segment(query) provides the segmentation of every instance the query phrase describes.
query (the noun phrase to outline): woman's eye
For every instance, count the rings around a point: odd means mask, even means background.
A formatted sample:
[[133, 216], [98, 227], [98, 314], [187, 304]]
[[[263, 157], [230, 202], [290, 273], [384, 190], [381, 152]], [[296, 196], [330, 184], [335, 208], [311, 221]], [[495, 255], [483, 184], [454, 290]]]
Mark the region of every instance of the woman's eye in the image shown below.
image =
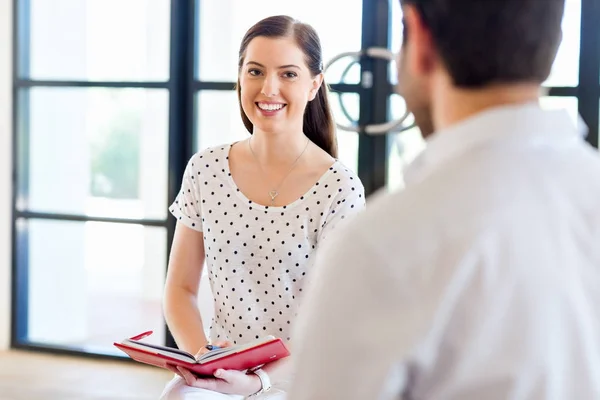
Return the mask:
[[260, 71], [256, 69], [251, 69], [247, 72], [252, 76], [256, 76], [260, 75]]
[[283, 75], [287, 78], [293, 78], [297, 77], [297, 74], [294, 72], [287, 72]]

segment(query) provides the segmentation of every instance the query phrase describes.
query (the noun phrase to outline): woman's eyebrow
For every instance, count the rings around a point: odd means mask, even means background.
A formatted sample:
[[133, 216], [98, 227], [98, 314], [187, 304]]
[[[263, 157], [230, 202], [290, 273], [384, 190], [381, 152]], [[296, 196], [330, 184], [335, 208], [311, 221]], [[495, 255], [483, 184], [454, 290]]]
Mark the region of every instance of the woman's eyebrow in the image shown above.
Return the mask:
[[[283, 65], [278, 67], [278, 69], [295, 68], [300, 69], [300, 67], [296, 65], [292, 64], [286, 64], [288, 65]], [[265, 68], [264, 65], [254, 61], [249, 61], [245, 64], [248, 65], [254, 65], [258, 66], [262, 68]]]

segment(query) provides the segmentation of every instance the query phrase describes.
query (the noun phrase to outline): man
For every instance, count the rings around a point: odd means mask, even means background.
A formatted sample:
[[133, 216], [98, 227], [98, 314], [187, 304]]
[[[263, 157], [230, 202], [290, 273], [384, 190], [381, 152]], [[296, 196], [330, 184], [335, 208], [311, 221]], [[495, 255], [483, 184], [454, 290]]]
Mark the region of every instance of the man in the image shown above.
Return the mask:
[[396, 371], [395, 388], [408, 399], [465, 400], [600, 399], [600, 160], [595, 150], [587, 145], [565, 111], [543, 111], [538, 104], [541, 83], [548, 77], [560, 40], [564, 0], [403, 0], [405, 35], [399, 62], [399, 88], [427, 140], [427, 148], [406, 173], [406, 190], [374, 199], [363, 214], [351, 222], [331, 245], [322, 250], [299, 318], [294, 345], [296, 376], [290, 399], [380, 399], [386, 379]]

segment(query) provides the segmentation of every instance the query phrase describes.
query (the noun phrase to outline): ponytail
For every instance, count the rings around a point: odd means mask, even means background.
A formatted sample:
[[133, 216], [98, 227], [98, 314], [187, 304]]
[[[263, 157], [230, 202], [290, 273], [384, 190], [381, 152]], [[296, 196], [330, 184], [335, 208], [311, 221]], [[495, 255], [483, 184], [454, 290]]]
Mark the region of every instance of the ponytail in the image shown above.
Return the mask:
[[323, 82], [321, 85], [315, 98], [307, 104], [303, 119], [303, 130], [306, 136], [314, 143], [334, 158], [338, 157], [338, 148], [333, 117], [329, 104], [327, 85]]

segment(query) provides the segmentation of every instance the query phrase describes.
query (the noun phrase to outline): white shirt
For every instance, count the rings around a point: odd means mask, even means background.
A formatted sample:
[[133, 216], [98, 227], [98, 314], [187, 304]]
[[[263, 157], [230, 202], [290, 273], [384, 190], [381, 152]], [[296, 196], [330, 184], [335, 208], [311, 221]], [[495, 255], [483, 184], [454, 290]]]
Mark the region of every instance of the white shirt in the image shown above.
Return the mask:
[[312, 272], [314, 254], [320, 244], [341, 221], [364, 209], [364, 189], [357, 176], [337, 160], [304, 195], [289, 205], [278, 207], [263, 206], [248, 199], [237, 187], [230, 172], [228, 159], [231, 144], [207, 149], [194, 155], [189, 161], [183, 178], [181, 191], [170, 208], [171, 213], [182, 223], [195, 230], [203, 232], [208, 276], [214, 299], [214, 315], [210, 330], [211, 340], [228, 340], [238, 345], [270, 334], [288, 341], [306, 280]]
[[600, 160], [596, 151], [585, 143], [564, 111], [542, 111], [537, 104], [491, 109], [434, 135], [425, 150], [408, 171], [406, 190], [369, 202], [365, 211], [318, 256], [317, 275], [312, 277], [295, 334], [296, 378], [290, 399], [378, 399], [389, 373], [397, 372], [396, 379], [387, 380], [407, 399], [464, 400], [600, 400]]

